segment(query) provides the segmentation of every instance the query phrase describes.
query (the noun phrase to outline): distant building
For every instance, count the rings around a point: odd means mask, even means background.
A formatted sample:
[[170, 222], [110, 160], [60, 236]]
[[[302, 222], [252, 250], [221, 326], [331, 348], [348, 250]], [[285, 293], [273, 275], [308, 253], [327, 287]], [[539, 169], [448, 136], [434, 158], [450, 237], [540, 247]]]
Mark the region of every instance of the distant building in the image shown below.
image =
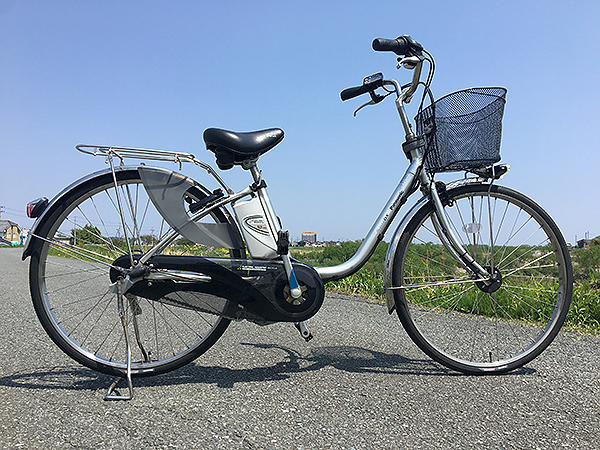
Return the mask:
[[317, 242], [317, 233], [315, 232], [302, 232], [302, 241], [303, 241], [307, 243], [313, 244]]
[[7, 220], [0, 220], [0, 237], [7, 241], [11, 243], [18, 244], [20, 243], [20, 236], [21, 230], [17, 223]]
[[29, 233], [30, 230], [26, 229], [21, 229], [20, 238], [20, 244], [23, 245], [26, 243]]

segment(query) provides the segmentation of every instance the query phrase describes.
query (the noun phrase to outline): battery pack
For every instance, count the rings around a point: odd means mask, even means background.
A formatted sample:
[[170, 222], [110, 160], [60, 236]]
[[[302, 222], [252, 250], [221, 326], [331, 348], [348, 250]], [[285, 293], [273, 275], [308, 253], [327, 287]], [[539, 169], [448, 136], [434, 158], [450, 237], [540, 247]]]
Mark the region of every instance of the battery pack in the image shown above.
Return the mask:
[[242, 233], [246, 242], [248, 250], [252, 258], [261, 259], [273, 259], [277, 257], [277, 244], [268, 226], [268, 223], [258, 196], [242, 202], [237, 202], [232, 206], [242, 230]]

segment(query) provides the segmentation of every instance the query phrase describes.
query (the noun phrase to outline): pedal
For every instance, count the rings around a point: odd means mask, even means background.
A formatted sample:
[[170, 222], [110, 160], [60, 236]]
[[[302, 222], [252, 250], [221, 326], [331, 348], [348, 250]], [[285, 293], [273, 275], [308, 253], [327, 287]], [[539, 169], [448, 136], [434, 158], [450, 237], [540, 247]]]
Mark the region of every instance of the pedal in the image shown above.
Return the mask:
[[304, 338], [306, 342], [309, 342], [313, 337], [312, 333], [310, 331], [307, 326], [305, 322], [303, 321], [304, 322], [294, 323], [294, 325], [300, 333], [303, 338]]

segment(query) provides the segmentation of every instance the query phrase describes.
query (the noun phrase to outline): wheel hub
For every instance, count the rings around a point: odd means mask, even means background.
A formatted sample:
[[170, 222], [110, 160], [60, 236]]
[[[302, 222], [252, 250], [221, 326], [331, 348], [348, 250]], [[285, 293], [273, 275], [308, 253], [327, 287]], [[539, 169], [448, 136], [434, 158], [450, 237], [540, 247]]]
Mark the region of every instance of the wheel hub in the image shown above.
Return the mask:
[[502, 275], [500, 271], [497, 267], [492, 268], [491, 266], [484, 266], [484, 269], [489, 273], [493, 273], [489, 280], [483, 281], [476, 281], [475, 283], [480, 290], [486, 293], [492, 293], [496, 291], [501, 287], [502, 283]]

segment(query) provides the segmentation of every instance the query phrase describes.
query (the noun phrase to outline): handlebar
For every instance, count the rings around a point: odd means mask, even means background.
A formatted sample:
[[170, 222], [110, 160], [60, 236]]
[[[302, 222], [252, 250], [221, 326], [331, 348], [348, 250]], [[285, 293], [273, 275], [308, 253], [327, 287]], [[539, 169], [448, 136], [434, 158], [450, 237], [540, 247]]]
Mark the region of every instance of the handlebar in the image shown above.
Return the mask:
[[[398, 58], [399, 63], [398, 69], [402, 63], [406, 68], [412, 69], [416, 68], [411, 87], [405, 94], [403, 100], [408, 103], [419, 82], [420, 68], [423, 58], [423, 46], [408, 35], [404, 35], [394, 39], [377, 38], [373, 40], [372, 46], [375, 51], [390, 51], [400, 56], [404, 56], [404, 59]], [[374, 103], [378, 103], [383, 98], [374, 94], [374, 91], [386, 83], [381, 74], [378, 74], [365, 78], [362, 86], [347, 88], [341, 92], [341, 99], [344, 101], [366, 93], [370, 93]], [[397, 92], [399, 96], [401, 92]]]
[[403, 35], [393, 40], [382, 38], [374, 39], [372, 46], [375, 51], [391, 51], [400, 56], [410, 56], [421, 55], [423, 50], [422, 45], [417, 42], [411, 37], [408, 35]]
[[[414, 133], [411, 128], [410, 123], [404, 108], [404, 103], [409, 103], [419, 84], [423, 62], [427, 59], [430, 63], [430, 72], [424, 89], [427, 91], [433, 75], [433, 59], [423, 48], [419, 43], [406, 34], [393, 40], [381, 38], [375, 39], [372, 44], [374, 51], [390, 51], [400, 56], [398, 68], [403, 67], [410, 70], [414, 70], [411, 84], [401, 87], [396, 80], [384, 80], [381, 73], [365, 78], [362, 85], [345, 89], [341, 93], [341, 99], [345, 101], [366, 93], [370, 94], [371, 100], [360, 107], [355, 111], [354, 115], [365, 106], [376, 104], [394, 92], [397, 96], [396, 101], [397, 109], [408, 139], [414, 137]], [[375, 90], [382, 87], [388, 92], [384, 95], [375, 94]], [[385, 86], [391, 86], [391, 90], [386, 89]]]

